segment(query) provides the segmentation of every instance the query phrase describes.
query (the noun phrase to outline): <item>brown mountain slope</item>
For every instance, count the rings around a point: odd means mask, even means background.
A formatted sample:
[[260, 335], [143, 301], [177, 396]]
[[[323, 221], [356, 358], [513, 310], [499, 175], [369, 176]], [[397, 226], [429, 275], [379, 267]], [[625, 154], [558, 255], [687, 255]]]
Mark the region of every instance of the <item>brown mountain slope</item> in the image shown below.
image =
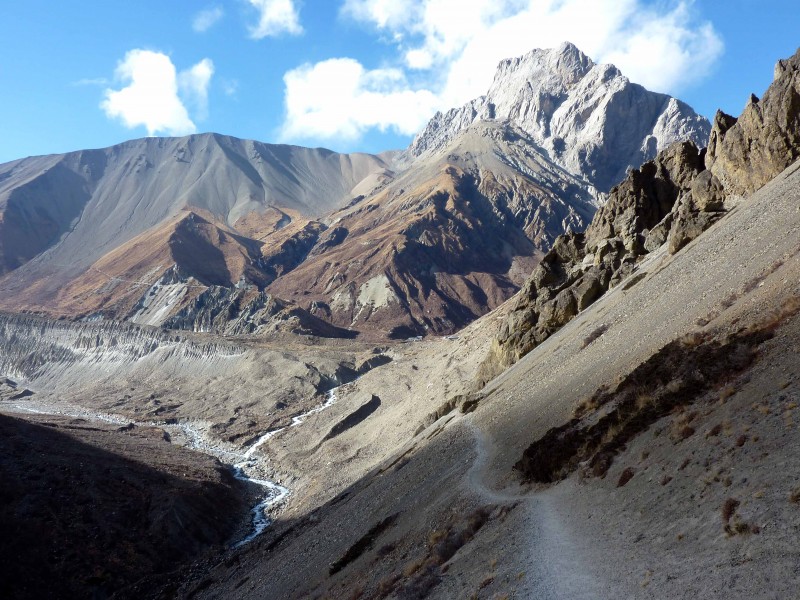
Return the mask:
[[282, 145], [272, 145], [215, 134], [204, 134], [177, 138], [150, 138], [134, 140], [110, 148], [28, 158], [0, 166], [0, 275], [5, 275], [0, 286], [0, 298], [24, 300], [28, 289], [33, 289], [42, 301], [51, 302], [66, 283], [116, 248], [145, 232], [160, 227], [187, 209], [205, 211], [227, 226], [265, 212], [293, 217], [316, 218], [336, 209], [351, 198], [353, 189], [361, 190], [391, 173], [387, 167], [392, 155], [341, 154], [325, 150]]
[[[184, 288], [181, 298], [192, 289], [214, 285], [231, 286], [243, 279], [263, 283], [263, 275], [255, 265], [260, 256], [260, 244], [256, 241], [242, 236], [215, 220], [207, 213], [202, 217], [200, 211], [184, 211], [179, 215], [123, 244], [93, 264], [81, 275], [74, 279], [59, 292], [55, 307], [61, 314], [86, 315], [100, 311], [109, 316], [125, 317], [150, 287], [169, 273], [178, 285], [182, 279]], [[31, 298], [30, 308], [36, 308], [35, 298]], [[4, 308], [10, 308], [15, 305], [7, 302]], [[42, 303], [41, 307], [54, 305]]]
[[508, 124], [482, 123], [467, 130], [439, 154], [418, 163], [369, 198], [359, 199], [332, 215], [330, 225], [296, 268], [288, 271], [267, 287], [272, 293], [293, 300], [339, 326], [381, 329], [395, 336], [451, 332], [504, 302], [517, 288], [534, 263], [561, 230], [582, 227], [594, 211], [596, 199], [579, 180], [549, 162], [522, 131]]

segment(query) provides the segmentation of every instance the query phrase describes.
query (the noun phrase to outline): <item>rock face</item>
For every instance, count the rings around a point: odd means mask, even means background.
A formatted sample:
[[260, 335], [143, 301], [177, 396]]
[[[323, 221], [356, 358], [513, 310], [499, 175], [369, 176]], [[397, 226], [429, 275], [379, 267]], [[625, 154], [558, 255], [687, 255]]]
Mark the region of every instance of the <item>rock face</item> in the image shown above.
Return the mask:
[[286, 329], [294, 333], [343, 338], [354, 337], [354, 332], [338, 328], [298, 307], [289, 304], [264, 292], [251, 287], [247, 288], [231, 288], [219, 286], [212, 286], [205, 290], [174, 315], [163, 321], [162, 326], [169, 329], [188, 330], [196, 332], [210, 332], [226, 335], [262, 334], [268, 331]]
[[194, 342], [182, 334], [164, 332], [158, 329], [113, 321], [82, 323], [49, 320], [27, 315], [0, 314], [0, 372], [16, 379], [35, 380], [42, 386], [51, 381], [63, 380], [79, 363], [91, 363], [107, 371], [132, 365], [145, 358], [159, 355], [163, 358], [169, 357], [189, 369], [194, 361], [206, 361], [216, 364], [243, 353], [244, 349], [238, 345], [206, 341]]
[[524, 130], [552, 161], [604, 192], [623, 179], [627, 168], [639, 165], [676, 141], [690, 140], [701, 146], [706, 144], [710, 129], [708, 121], [694, 112], [689, 106], [672, 97], [651, 92], [631, 82], [613, 65], [596, 65], [573, 45], [566, 42], [558, 48], [546, 50], [537, 49], [521, 57], [502, 61], [487, 94], [447, 113], [438, 113], [407, 149], [410, 156], [417, 157], [440, 150], [472, 123], [483, 120], [509, 121]]
[[747, 195], [758, 189], [795, 161], [800, 155], [800, 49], [791, 58], [779, 61], [775, 67], [774, 80], [760, 101], [753, 94], [738, 120], [719, 111], [715, 117], [705, 165], [719, 180], [728, 194]]
[[492, 349], [479, 374], [479, 380], [483, 383], [494, 377], [545, 340], [620, 281], [632, 273], [638, 258], [647, 253], [652, 241], [649, 229], [657, 230], [665, 221], [676, 220], [672, 212], [681, 197], [691, 193], [692, 183], [703, 167], [703, 153], [690, 141], [675, 144], [641, 167], [630, 171], [626, 180], [612, 190], [606, 204], [599, 210], [584, 233], [569, 233], [560, 237], [535, 269], [517, 296], [513, 307], [494, 341]]
[[611, 191], [607, 203], [599, 210], [584, 234], [570, 233], [558, 239], [517, 295], [514, 306], [493, 343], [492, 349], [478, 376], [478, 384], [484, 383], [518, 360], [568, 322], [611, 287], [634, 272], [638, 259], [666, 244], [673, 255], [724, 215], [726, 198], [751, 193], [773, 178], [800, 157], [800, 50], [792, 58], [778, 62], [775, 79], [760, 102], [753, 97], [738, 120], [721, 113], [716, 116], [708, 150], [700, 150], [691, 142], [675, 144], [638, 169], [630, 171], [625, 181]]

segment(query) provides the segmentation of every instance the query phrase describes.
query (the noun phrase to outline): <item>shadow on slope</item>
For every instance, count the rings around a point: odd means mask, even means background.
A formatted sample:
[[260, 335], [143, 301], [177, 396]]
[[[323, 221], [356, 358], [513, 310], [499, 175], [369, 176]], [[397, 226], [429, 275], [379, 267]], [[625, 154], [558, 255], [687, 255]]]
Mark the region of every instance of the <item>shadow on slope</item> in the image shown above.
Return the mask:
[[249, 509], [239, 484], [217, 461], [170, 445], [158, 436], [159, 430], [120, 432], [87, 425], [85, 421], [57, 419], [41, 424], [0, 414], [0, 597], [11, 599], [34, 598], [67, 598], [148, 597], [159, 585], [173, 586], [169, 577], [193, 559], [229, 539]]

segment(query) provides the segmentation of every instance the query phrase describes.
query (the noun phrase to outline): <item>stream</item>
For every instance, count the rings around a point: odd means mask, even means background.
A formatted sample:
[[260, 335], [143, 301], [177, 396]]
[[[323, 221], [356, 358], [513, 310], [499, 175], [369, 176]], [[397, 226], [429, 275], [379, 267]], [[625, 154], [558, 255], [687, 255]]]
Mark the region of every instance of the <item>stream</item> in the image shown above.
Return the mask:
[[[133, 422], [137, 425], [162, 428], [169, 433], [182, 435], [185, 447], [210, 455], [231, 466], [236, 479], [257, 485], [265, 489], [265, 494], [251, 510], [252, 518], [252, 529], [244, 538], [234, 543], [232, 548], [238, 548], [252, 541], [267, 529], [272, 522], [270, 512], [292, 493], [289, 489], [260, 475], [263, 460], [257, 455], [257, 450], [266, 442], [287, 429], [301, 425], [309, 416], [321, 412], [336, 403], [338, 399], [338, 391], [341, 385], [326, 391], [324, 403], [293, 417], [289, 425], [265, 432], [243, 452], [223, 442], [213, 442], [196, 426], [190, 423], [169, 424], [162, 422]], [[122, 426], [127, 425], [132, 421], [112, 414], [96, 412], [75, 406], [53, 406], [48, 403], [43, 403], [31, 398], [24, 401], [4, 404], [20, 411], [36, 414], [57, 415], [94, 420]]]

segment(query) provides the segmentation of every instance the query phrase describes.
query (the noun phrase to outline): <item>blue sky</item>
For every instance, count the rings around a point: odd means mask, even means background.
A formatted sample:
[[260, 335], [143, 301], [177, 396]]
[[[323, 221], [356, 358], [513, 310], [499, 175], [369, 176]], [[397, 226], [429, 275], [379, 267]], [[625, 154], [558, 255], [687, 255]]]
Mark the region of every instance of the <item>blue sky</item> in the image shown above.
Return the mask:
[[25, 156], [107, 146], [136, 137], [212, 131], [264, 141], [328, 147], [340, 151], [378, 151], [405, 146], [435, 110], [458, 105], [486, 91], [496, 61], [538, 47], [549, 47], [571, 40], [596, 60], [616, 63], [632, 80], [679, 97], [710, 118], [718, 107], [737, 116], [751, 91], [760, 95], [769, 84], [776, 59], [792, 55], [800, 43], [800, 12], [796, 0], [695, 0], [295, 0], [141, 1], [85, 0], [78, 2], [28, 0], [0, 5], [0, 90], [0, 163]]

